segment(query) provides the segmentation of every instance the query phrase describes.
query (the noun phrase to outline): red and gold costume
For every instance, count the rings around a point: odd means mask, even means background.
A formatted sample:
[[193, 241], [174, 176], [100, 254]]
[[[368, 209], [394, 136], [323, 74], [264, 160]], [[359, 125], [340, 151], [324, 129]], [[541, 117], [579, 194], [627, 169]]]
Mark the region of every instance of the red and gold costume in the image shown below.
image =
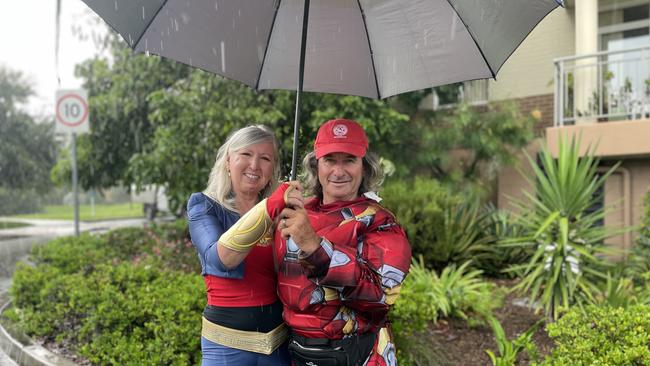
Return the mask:
[[[390, 305], [394, 303], [411, 262], [411, 251], [404, 231], [397, 223], [393, 215], [371, 199], [361, 195], [357, 200], [323, 204], [316, 198], [305, 203], [311, 225], [318, 236], [322, 238], [319, 249], [308, 256], [304, 255], [292, 240], [284, 240], [278, 230], [275, 234], [275, 255], [278, 268], [278, 292], [284, 306], [284, 320], [297, 335], [310, 338], [342, 339], [350, 335], [372, 332], [378, 333], [368, 365], [395, 365], [395, 349], [387, 325], [387, 317]], [[269, 215], [273, 218], [283, 209], [283, 200], [271, 198], [267, 204]]]

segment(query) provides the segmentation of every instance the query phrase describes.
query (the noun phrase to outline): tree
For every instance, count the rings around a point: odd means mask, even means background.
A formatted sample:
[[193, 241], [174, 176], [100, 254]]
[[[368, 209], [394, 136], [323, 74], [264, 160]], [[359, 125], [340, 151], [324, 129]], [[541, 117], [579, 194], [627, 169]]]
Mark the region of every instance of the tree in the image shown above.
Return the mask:
[[[148, 96], [155, 91], [167, 88], [187, 75], [190, 70], [187, 66], [161, 58], [135, 54], [112, 35], [113, 40], [110, 47], [112, 60], [98, 57], [87, 61], [77, 66], [76, 74], [84, 80], [83, 87], [89, 91], [90, 133], [78, 137], [78, 164], [80, 185], [85, 189], [100, 188], [122, 185], [129, 187], [133, 182], [133, 177], [128, 174], [128, 162], [133, 155], [141, 152], [153, 136], [154, 130], [149, 119], [150, 110]], [[53, 180], [61, 185], [70, 175], [70, 155], [65, 153], [60, 156], [56, 168], [52, 171]]]
[[[398, 177], [407, 177], [415, 174], [428, 176], [442, 181], [477, 185], [495, 178], [500, 168], [513, 163], [517, 152], [531, 141], [534, 136], [533, 128], [536, 120], [531, 116], [522, 115], [516, 103], [494, 103], [484, 107], [475, 107], [460, 103], [453, 110], [409, 112], [412, 116], [409, 125], [401, 129], [399, 137], [400, 143], [397, 147], [401, 153], [394, 158]], [[411, 100], [410, 105], [416, 104]]]
[[20, 109], [19, 105], [27, 101], [28, 97], [32, 95], [32, 89], [20, 73], [0, 67], [0, 214], [9, 214], [34, 209], [36, 205], [35, 195], [42, 195], [50, 190], [49, 172], [53, 164], [56, 155], [51, 122], [45, 121], [36, 122], [32, 117]]

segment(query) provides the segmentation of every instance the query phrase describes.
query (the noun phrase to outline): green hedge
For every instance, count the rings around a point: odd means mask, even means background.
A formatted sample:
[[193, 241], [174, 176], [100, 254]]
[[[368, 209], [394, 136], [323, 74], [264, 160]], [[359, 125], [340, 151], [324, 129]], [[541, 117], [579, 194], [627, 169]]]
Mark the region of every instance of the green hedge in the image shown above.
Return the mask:
[[594, 365], [625, 366], [650, 365], [650, 306], [639, 305], [626, 308], [620, 308], [589, 306], [582, 311], [579, 307], [573, 308], [555, 323], [548, 325], [548, 335], [555, 340], [556, 346], [551, 355], [544, 361], [543, 365], [560, 365], [581, 366]]
[[77, 353], [97, 365], [187, 365], [200, 363], [200, 344], [201, 312], [205, 304], [204, 285], [198, 269], [198, 260], [192, 247], [188, 247], [183, 223], [140, 229], [122, 229], [97, 237], [86, 235], [58, 239], [34, 250], [31, 259], [37, 266], [18, 265], [13, 280], [11, 292], [15, 307], [10, 315], [28, 334], [70, 345]]

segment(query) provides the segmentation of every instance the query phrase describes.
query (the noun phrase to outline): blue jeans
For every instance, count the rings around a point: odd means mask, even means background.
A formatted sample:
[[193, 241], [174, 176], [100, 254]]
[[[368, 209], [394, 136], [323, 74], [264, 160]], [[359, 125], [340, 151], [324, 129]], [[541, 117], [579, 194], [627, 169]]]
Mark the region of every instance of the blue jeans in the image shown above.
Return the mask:
[[291, 365], [291, 360], [286, 347], [286, 344], [281, 346], [269, 355], [235, 349], [218, 344], [201, 337], [202, 359], [202, 366], [287, 366]]

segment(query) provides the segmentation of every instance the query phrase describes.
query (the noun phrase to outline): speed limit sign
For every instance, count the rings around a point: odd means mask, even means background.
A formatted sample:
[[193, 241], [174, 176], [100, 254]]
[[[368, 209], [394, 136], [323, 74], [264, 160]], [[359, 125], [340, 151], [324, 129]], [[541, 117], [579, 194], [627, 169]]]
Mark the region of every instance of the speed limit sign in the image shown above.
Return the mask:
[[88, 118], [89, 112], [87, 100], [87, 91], [80, 89], [74, 90], [57, 90], [56, 94], [55, 115], [55, 132], [60, 133], [83, 133], [89, 131], [89, 127]]

